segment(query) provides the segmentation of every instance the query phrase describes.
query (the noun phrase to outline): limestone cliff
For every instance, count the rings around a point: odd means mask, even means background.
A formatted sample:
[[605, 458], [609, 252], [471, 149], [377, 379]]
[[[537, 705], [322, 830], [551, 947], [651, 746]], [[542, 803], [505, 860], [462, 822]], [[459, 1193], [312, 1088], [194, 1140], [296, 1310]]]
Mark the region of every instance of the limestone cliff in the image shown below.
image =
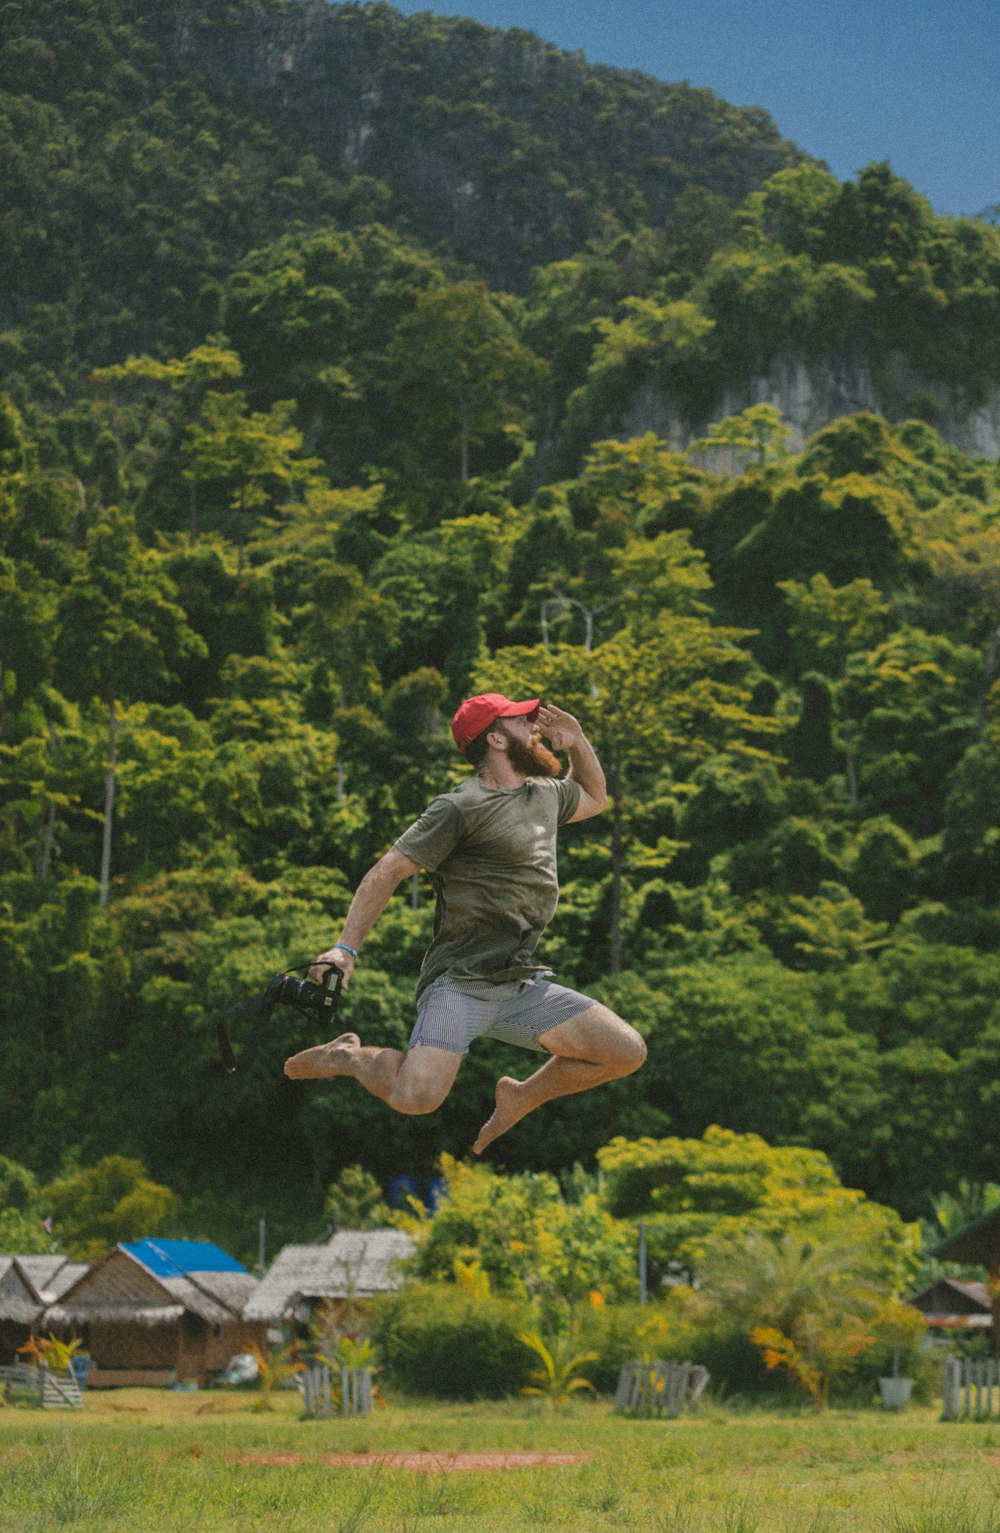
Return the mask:
[[798, 451], [811, 435], [836, 418], [861, 411], [875, 412], [894, 423], [914, 416], [928, 420], [946, 441], [970, 456], [996, 459], [1000, 454], [1000, 391], [994, 390], [975, 402], [962, 397], [958, 389], [915, 374], [904, 354], [895, 353], [876, 379], [871, 365], [863, 357], [808, 360], [787, 356], [775, 359], [764, 373], [746, 378], [726, 389], [709, 415], [697, 420], [686, 419], [667, 390], [649, 382], [635, 392], [625, 407], [618, 428], [627, 438], [652, 431], [677, 451], [705, 432], [709, 423], [758, 403], [769, 402], [781, 410], [792, 432], [791, 446]]

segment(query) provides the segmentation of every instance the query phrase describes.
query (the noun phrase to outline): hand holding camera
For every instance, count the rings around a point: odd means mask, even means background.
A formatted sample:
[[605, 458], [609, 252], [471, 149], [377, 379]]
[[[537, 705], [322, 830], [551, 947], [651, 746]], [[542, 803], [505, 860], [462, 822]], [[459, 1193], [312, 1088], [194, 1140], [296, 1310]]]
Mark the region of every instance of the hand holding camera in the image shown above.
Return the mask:
[[342, 977], [342, 988], [346, 991], [349, 987], [357, 958], [354, 949], [340, 945], [334, 945], [318, 957], [309, 969], [309, 977], [318, 984], [323, 984], [331, 966], [338, 970]]

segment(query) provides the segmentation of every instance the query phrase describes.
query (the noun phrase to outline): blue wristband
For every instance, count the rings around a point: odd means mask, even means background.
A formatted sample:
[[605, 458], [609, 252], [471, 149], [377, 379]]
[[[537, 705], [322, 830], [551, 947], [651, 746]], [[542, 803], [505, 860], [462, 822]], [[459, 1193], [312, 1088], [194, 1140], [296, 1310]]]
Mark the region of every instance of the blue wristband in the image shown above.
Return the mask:
[[357, 952], [352, 947], [339, 941], [334, 947], [343, 951], [346, 951], [356, 962], [358, 958]]

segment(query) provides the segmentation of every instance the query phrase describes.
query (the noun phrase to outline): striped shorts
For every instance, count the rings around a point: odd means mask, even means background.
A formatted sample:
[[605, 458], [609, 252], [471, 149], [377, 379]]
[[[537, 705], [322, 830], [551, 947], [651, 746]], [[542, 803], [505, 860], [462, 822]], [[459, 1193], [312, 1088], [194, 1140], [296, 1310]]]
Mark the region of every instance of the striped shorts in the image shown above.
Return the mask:
[[499, 983], [441, 975], [420, 995], [416, 1021], [408, 1045], [433, 1047], [466, 1056], [474, 1038], [488, 1037], [543, 1053], [547, 1051], [538, 1042], [539, 1035], [598, 1004], [593, 998], [553, 983], [545, 972], [524, 980]]

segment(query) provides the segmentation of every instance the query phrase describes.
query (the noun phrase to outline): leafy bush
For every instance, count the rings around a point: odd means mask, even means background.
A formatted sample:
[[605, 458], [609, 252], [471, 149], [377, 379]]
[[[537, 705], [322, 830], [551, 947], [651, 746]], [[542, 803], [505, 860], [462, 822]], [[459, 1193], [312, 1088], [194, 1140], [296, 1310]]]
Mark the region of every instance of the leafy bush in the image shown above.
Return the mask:
[[475, 1296], [450, 1284], [421, 1284], [409, 1286], [376, 1301], [370, 1333], [385, 1360], [387, 1375], [409, 1391], [451, 1399], [501, 1398], [519, 1393], [530, 1381], [533, 1359], [520, 1337], [533, 1326], [529, 1306], [514, 1300]]

